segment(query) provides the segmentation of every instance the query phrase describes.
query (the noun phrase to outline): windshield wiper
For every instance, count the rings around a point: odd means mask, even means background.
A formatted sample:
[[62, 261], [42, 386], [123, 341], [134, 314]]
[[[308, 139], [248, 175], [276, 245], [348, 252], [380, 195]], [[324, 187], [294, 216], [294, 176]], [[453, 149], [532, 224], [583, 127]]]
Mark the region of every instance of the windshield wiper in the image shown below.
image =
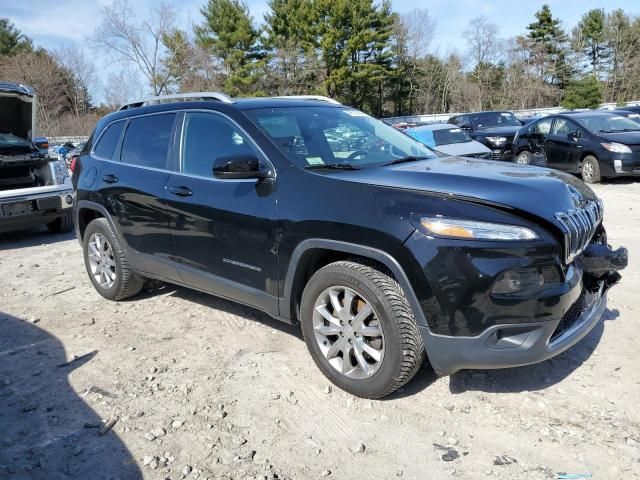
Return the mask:
[[432, 157], [424, 156], [408, 156], [404, 157], [398, 158], [388, 162], [383, 163], [378, 166], [385, 166], [398, 164], [411, 162], [423, 160], [431, 158]]
[[352, 164], [346, 163], [332, 163], [328, 164], [322, 164], [308, 165], [304, 167], [305, 169], [312, 170], [330, 169], [343, 170], [358, 170], [361, 168]]

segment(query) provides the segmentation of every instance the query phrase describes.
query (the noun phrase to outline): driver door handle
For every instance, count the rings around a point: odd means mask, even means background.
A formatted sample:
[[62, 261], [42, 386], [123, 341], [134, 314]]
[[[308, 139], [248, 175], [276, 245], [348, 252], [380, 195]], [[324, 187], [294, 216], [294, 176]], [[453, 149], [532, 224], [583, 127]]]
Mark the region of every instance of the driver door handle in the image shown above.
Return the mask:
[[185, 197], [192, 196], [193, 194], [192, 190], [186, 187], [182, 186], [173, 186], [169, 188], [170, 193], [171, 193], [178, 196]]

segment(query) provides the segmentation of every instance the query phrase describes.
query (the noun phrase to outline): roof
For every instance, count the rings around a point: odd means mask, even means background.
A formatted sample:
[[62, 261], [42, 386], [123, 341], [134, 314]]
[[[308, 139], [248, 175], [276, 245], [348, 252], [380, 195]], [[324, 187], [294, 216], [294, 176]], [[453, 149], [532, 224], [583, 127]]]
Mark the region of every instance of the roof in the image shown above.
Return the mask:
[[32, 98], [35, 94], [33, 88], [27, 85], [19, 84], [11, 82], [4, 81], [0, 81], [0, 91], [5, 92], [14, 93], [22, 95], [26, 95]]
[[444, 130], [455, 129], [460, 128], [455, 125], [446, 123], [441, 123], [439, 124], [431, 124], [408, 128], [407, 130], [414, 131], [425, 131]]
[[563, 112], [556, 115], [559, 116], [565, 116], [573, 118], [580, 118], [598, 116], [616, 115], [615, 111], [612, 111], [588, 110], [579, 110], [581, 111]]

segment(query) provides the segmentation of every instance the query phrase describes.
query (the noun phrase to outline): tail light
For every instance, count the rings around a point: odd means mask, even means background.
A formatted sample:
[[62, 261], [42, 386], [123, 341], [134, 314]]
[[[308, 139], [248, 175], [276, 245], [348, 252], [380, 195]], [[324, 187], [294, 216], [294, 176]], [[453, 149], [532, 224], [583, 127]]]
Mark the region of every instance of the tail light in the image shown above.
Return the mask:
[[79, 157], [78, 155], [75, 155], [71, 157], [71, 158], [70, 168], [71, 172], [74, 172], [75, 167]]

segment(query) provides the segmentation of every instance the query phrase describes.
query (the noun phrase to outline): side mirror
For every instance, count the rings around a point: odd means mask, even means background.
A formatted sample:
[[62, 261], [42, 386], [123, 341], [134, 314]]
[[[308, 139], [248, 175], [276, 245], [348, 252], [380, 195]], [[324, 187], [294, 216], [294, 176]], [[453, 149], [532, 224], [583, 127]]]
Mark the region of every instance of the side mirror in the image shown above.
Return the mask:
[[272, 177], [273, 173], [264, 169], [258, 158], [253, 155], [246, 154], [220, 157], [215, 159], [213, 167], [213, 176], [220, 179], [263, 179]]
[[575, 131], [574, 131], [567, 133], [567, 138], [572, 141], [577, 141], [579, 137], [579, 132]]

